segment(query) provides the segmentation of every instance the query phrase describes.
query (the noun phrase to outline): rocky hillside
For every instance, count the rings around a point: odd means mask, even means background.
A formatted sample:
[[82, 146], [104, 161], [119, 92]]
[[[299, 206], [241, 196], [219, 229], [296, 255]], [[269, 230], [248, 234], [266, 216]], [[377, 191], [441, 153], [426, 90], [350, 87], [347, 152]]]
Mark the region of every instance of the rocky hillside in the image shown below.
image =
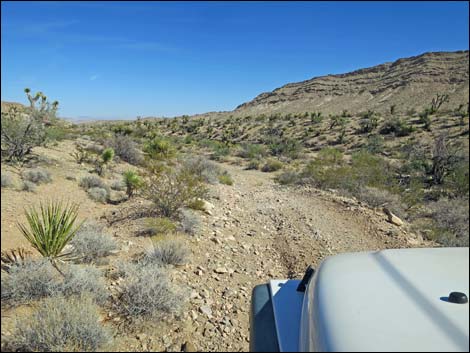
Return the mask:
[[392, 63], [385, 63], [380, 65], [343, 74], [322, 76], [301, 82], [288, 84], [269, 92], [260, 94], [254, 99], [237, 107], [235, 112], [242, 114], [281, 113], [298, 113], [308, 111], [321, 111], [325, 113], [338, 113], [345, 109], [355, 113], [369, 109], [380, 111], [387, 111], [391, 105], [402, 107], [421, 109], [430, 102], [436, 93], [449, 94], [450, 98], [447, 106], [452, 107], [468, 101], [469, 89], [469, 51], [459, 51], [455, 52], [432, 52], [413, 57], [400, 59]]

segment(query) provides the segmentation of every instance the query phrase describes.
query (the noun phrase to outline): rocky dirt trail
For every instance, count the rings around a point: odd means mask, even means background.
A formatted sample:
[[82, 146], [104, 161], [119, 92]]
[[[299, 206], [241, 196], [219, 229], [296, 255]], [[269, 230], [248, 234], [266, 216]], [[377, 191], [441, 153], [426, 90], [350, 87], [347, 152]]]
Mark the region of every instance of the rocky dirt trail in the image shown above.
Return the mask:
[[387, 222], [384, 214], [364, 207], [356, 201], [306, 187], [294, 188], [277, 185], [269, 174], [224, 164], [223, 168], [227, 169], [234, 178], [234, 186], [214, 185], [214, 196], [210, 201], [213, 207], [209, 215], [204, 215], [203, 228], [198, 236], [191, 238], [193, 257], [191, 265], [183, 270], [181, 279], [191, 287], [190, 304], [185, 315], [187, 324], [183, 333], [193, 349], [211, 351], [247, 351], [249, 347], [249, 316], [251, 291], [254, 286], [275, 278], [300, 278], [309, 264], [318, 265], [326, 256], [338, 253], [425, 245], [405, 230]]

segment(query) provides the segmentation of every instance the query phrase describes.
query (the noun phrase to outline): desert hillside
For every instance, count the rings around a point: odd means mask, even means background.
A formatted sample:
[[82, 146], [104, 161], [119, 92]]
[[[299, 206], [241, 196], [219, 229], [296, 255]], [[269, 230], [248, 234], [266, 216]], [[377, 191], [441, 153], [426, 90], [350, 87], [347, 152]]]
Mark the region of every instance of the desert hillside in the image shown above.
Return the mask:
[[236, 112], [241, 114], [284, 113], [299, 113], [307, 111], [318, 111], [336, 114], [346, 109], [354, 113], [371, 109], [382, 112], [387, 110], [391, 105], [402, 106], [409, 108], [422, 109], [436, 92], [445, 92], [453, 97], [448, 103], [450, 107], [461, 101], [467, 101], [469, 93], [469, 51], [458, 51], [456, 52], [432, 52], [409, 58], [403, 58], [391, 63], [386, 63], [372, 67], [358, 70], [349, 73], [317, 77], [301, 82], [287, 84], [270, 92], [262, 93], [252, 100], [237, 107]]
[[[286, 86], [229, 112], [162, 119], [150, 118], [125, 121], [66, 122], [55, 118], [58, 105], [48, 104], [45, 95], [24, 90], [33, 105], [21, 113], [18, 104], [2, 102], [1, 229], [2, 271], [2, 351], [248, 351], [250, 336], [250, 305], [252, 288], [273, 279], [300, 278], [308, 265], [318, 266], [328, 256], [349, 252], [412, 247], [468, 246], [469, 222], [469, 159], [468, 52], [432, 53], [342, 75], [329, 76]], [[72, 210], [78, 222], [84, 222], [63, 248], [56, 248], [38, 238], [25, 237], [24, 228], [39, 235], [38, 219], [53, 219], [37, 213], [42, 203], [64, 201], [57, 211]], [[62, 337], [56, 327], [65, 327], [66, 337]]]

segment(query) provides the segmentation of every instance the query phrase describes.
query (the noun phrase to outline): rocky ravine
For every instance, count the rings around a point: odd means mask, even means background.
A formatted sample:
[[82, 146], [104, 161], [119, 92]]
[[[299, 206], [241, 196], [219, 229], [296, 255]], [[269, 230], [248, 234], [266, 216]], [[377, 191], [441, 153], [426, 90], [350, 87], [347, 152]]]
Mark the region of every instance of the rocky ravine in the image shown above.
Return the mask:
[[243, 170], [239, 167], [223, 165], [232, 175], [235, 181], [234, 186], [216, 185], [211, 214], [204, 216], [203, 228], [198, 236], [191, 238], [193, 257], [190, 265], [177, 274], [178, 279], [190, 287], [190, 303], [184, 316], [185, 328], [170, 339], [174, 345], [171, 349], [178, 349], [182, 342], [188, 341], [187, 349], [214, 351], [247, 351], [249, 347], [249, 317], [251, 290], [254, 286], [276, 278], [300, 278], [309, 264], [318, 265], [322, 259], [329, 255], [345, 252], [428, 245], [406, 231], [406, 227], [398, 227], [387, 222], [384, 214], [369, 209], [352, 200], [305, 187], [294, 190], [276, 185], [272, 179], [272, 174]]

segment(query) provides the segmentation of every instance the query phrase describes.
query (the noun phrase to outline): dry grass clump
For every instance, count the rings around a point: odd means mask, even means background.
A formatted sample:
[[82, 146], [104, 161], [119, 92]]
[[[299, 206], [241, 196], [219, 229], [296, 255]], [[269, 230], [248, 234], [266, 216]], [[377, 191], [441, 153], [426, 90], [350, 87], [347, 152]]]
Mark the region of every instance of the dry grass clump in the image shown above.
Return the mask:
[[37, 168], [29, 170], [28, 170], [24, 172], [22, 176], [25, 181], [28, 181], [38, 185], [51, 182], [52, 180], [50, 173], [50, 172], [42, 168]]

